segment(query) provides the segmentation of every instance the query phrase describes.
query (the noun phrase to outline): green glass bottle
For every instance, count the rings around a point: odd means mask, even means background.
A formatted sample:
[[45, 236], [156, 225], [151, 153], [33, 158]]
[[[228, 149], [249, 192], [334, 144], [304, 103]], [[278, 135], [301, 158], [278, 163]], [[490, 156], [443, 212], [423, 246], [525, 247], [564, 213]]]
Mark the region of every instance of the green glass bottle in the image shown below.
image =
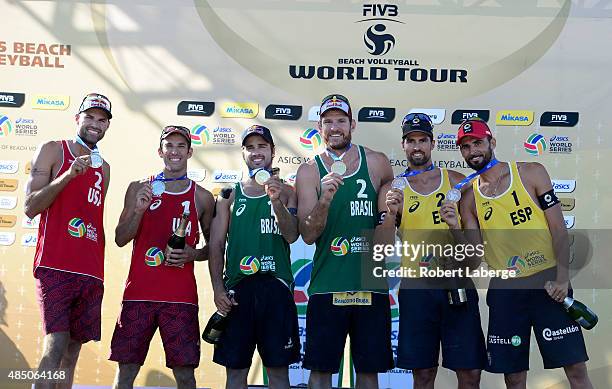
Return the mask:
[[[222, 334], [227, 326], [228, 322], [228, 316], [218, 311], [212, 315], [207, 324], [202, 334], [202, 339], [208, 343], [213, 344], [217, 344], [220, 339]], [[227, 293], [227, 297], [233, 302], [235, 292], [231, 290]]]
[[598, 318], [596, 314], [590, 309], [586, 305], [579, 301], [570, 297], [566, 297], [563, 302], [563, 305], [570, 317], [578, 323], [584, 328], [588, 330], [592, 329], [598, 322]]

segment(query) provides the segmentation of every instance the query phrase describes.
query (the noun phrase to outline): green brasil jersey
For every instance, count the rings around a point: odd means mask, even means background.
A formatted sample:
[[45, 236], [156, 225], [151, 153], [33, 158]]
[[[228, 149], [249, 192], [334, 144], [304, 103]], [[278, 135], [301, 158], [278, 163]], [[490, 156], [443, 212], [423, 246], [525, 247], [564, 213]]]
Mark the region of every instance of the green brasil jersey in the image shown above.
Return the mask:
[[[363, 291], [387, 292], [386, 279], [373, 277], [374, 262], [372, 258], [373, 231], [376, 225], [377, 209], [377, 194], [370, 179], [364, 148], [358, 145], [359, 149], [360, 162], [358, 170], [351, 175], [343, 177], [343, 183], [335, 194], [329, 208], [325, 229], [316, 241], [316, 249], [313, 260], [313, 268], [308, 292], [310, 295], [320, 293]], [[315, 159], [319, 170], [320, 177], [326, 176], [328, 172], [320, 157], [316, 155]]]
[[293, 283], [293, 277], [290, 265], [290, 250], [287, 242], [282, 235], [275, 218], [269, 197], [265, 194], [258, 197], [250, 197], [243, 193], [240, 181], [234, 188], [234, 200], [230, 222], [226, 252], [226, 286], [230, 288], [237, 284], [243, 278], [256, 273], [269, 273], [280, 279], [291, 288]]

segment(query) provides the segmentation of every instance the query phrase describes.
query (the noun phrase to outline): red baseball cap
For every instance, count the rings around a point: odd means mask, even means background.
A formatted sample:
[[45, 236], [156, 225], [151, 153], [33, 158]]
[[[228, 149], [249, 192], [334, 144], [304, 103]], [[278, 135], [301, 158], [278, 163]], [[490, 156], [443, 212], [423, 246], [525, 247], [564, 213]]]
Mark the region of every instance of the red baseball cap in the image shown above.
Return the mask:
[[482, 120], [476, 119], [470, 119], [463, 122], [459, 127], [457, 137], [456, 144], [459, 145], [461, 140], [465, 137], [472, 137], [476, 138], [481, 139], [488, 137], [492, 137], [492, 133], [486, 122]]

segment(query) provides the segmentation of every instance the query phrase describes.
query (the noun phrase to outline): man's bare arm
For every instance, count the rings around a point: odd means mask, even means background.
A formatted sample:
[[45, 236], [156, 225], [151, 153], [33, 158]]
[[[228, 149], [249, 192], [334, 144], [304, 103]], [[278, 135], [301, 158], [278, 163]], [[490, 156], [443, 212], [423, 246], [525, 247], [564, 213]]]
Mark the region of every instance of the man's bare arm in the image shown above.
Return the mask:
[[296, 216], [290, 213], [288, 209], [297, 209], [297, 195], [294, 189], [288, 185], [282, 183], [285, 196], [281, 196], [278, 201], [272, 201], [272, 204], [277, 223], [281, 233], [285, 240], [290, 244], [296, 241], [299, 235], [298, 230], [298, 222]]
[[149, 182], [132, 182], [128, 187], [124, 199], [124, 207], [121, 213], [115, 232], [115, 243], [121, 248], [134, 239], [139, 228], [144, 213], [151, 203], [152, 197], [151, 188]]
[[58, 177], [52, 180], [53, 169], [61, 162], [62, 146], [54, 140], [41, 145], [37, 150], [32, 161], [32, 166], [26, 189], [26, 196], [24, 209], [27, 216], [32, 218], [39, 214], [50, 206], [58, 195], [71, 179], [70, 170]]
[[199, 203], [195, 205], [199, 211], [200, 215], [199, 223], [205, 240], [203, 247], [198, 250], [198, 254], [195, 260], [198, 261], [204, 261], [209, 259], [210, 241], [210, 232], [213, 212], [214, 212], [215, 203], [214, 198], [211, 193], [207, 190], [198, 186], [196, 190], [196, 200]]
[[[562, 213], [560, 204], [557, 204], [543, 211], [544, 213], [552, 239], [553, 248], [557, 263], [557, 274], [555, 282], [546, 286], [549, 295], [558, 302], [562, 302], [565, 297], [567, 297], [569, 285], [569, 260], [570, 254], [568, 233]], [[550, 177], [543, 164], [535, 163], [525, 163], [522, 167], [521, 178], [526, 176], [528, 184], [532, 186], [536, 196], [535, 202], [540, 206], [537, 197], [553, 190]]]
[[[449, 201], [445, 201], [442, 206], [440, 212], [442, 218], [449, 226], [450, 231], [456, 243], [463, 245], [470, 245], [475, 248], [482, 243], [476, 211], [474, 195], [471, 187], [468, 183], [466, 188], [462, 190], [462, 197], [458, 204]], [[472, 269], [479, 267], [483, 258], [477, 255], [475, 250], [474, 256], [466, 256], [466, 263]], [[460, 182], [465, 177], [463, 174], [453, 171], [448, 171], [451, 187]], [[456, 217], [457, 211], [460, 216], [460, 220]]]
[[234, 190], [228, 198], [224, 198], [220, 195], [217, 199], [214, 218], [212, 219], [209, 249], [209, 270], [214, 296], [214, 301], [217, 308], [222, 313], [227, 314], [231, 309], [232, 302], [227, 298], [225, 288], [223, 281], [223, 271], [225, 263], [225, 250], [226, 240], [230, 222], [231, 214], [230, 207], [234, 200]]
[[[325, 229], [329, 208], [334, 195], [342, 181], [333, 174], [329, 174], [324, 177], [326, 185], [322, 185], [323, 180], [320, 182], [318, 178], [318, 173], [316, 165], [302, 164], [297, 173], [296, 184], [298, 207], [299, 230], [305, 243], [310, 244], [314, 243]], [[318, 196], [318, 190], [321, 186], [321, 197]]]

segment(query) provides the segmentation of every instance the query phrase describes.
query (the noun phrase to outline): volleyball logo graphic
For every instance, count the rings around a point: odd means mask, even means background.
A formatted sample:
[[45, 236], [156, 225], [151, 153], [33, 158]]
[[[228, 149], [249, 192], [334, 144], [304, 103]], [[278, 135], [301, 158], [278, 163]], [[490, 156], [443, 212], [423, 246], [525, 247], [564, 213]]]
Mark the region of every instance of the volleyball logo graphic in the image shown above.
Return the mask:
[[158, 266], [162, 264], [165, 258], [164, 259], [164, 254], [162, 250], [156, 247], [151, 247], [146, 251], [145, 256], [145, 264], [153, 267]]
[[294, 290], [294, 301], [296, 304], [298, 318], [305, 319], [306, 317], [307, 305], [309, 297], [307, 292], [310, 284], [310, 278], [313, 266], [312, 259], [306, 258], [295, 260], [291, 265], [291, 269], [294, 276], [295, 289]]
[[350, 247], [349, 241], [346, 238], [342, 237], [337, 237], [332, 240], [332, 242], [330, 246], [331, 252], [336, 256], [342, 256], [346, 255], [349, 251]]
[[526, 152], [531, 155], [537, 156], [541, 155], [546, 151], [547, 145], [545, 139], [542, 135], [538, 134], [531, 134], [528, 138], [524, 143], [524, 147]]
[[385, 55], [394, 47], [395, 43], [395, 39], [392, 34], [385, 33], [386, 30], [386, 26], [382, 24], [377, 24], [368, 28], [364, 35], [364, 42], [368, 50], [371, 55]]
[[312, 128], [308, 128], [310, 129], [305, 130], [300, 139], [300, 143], [303, 148], [307, 150], [316, 150], [322, 143], [321, 136], [318, 131], [319, 130]]
[[69, 221], [68, 226], [68, 233], [72, 236], [78, 238], [82, 237], [85, 235], [86, 231], [85, 223], [79, 218], [73, 218]]
[[243, 274], [247, 275], [251, 275], [259, 271], [260, 266], [260, 262], [259, 261], [256, 257], [252, 256], [246, 256], [241, 259], [240, 264], [240, 270]]
[[427, 255], [422, 257], [419, 262], [419, 266], [422, 267], [429, 269], [433, 267], [436, 261], [436, 260], [431, 252]]
[[8, 136], [12, 131], [12, 126], [11, 122], [7, 116], [0, 114], [0, 137], [4, 136]]
[[524, 270], [526, 265], [524, 259], [519, 256], [513, 256], [508, 260], [507, 265], [507, 270], [512, 271], [513, 269], [516, 273], [516, 275], [517, 275], [521, 274]]
[[191, 130], [191, 139], [192, 145], [197, 146], [201, 146], [206, 144], [210, 141], [210, 136], [206, 126], [202, 125], [195, 125]]

